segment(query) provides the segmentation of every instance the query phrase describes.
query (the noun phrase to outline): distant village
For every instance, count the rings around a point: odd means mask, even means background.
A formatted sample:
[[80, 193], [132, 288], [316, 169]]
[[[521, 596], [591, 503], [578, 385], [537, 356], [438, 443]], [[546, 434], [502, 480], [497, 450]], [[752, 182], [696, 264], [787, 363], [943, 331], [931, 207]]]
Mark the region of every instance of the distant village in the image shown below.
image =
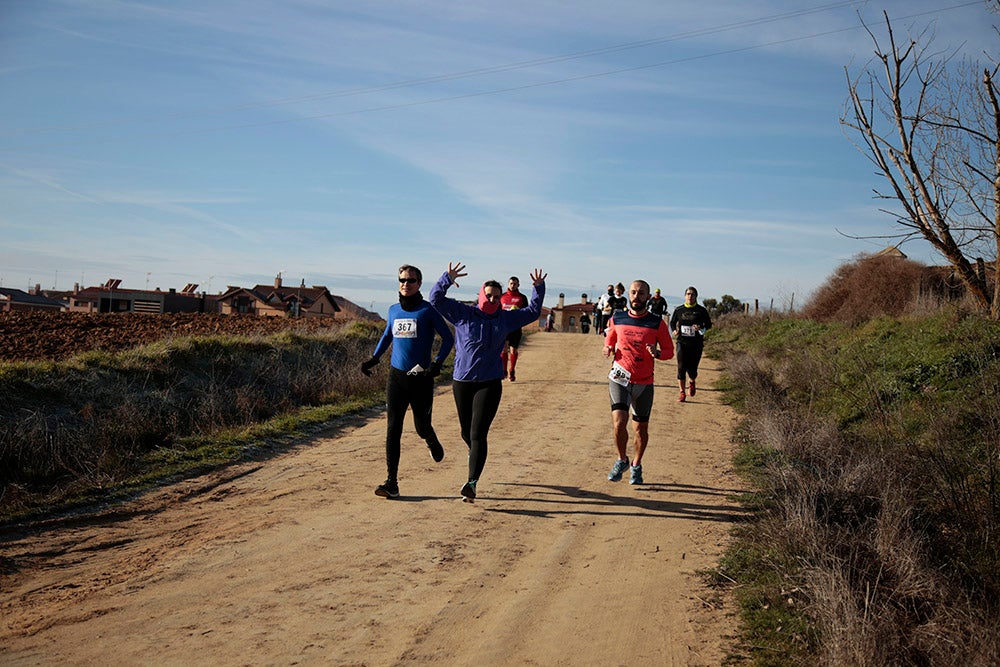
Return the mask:
[[368, 319], [378, 321], [383, 319], [379, 314], [363, 308], [340, 296], [332, 294], [325, 286], [306, 286], [304, 280], [297, 286], [285, 286], [279, 274], [272, 284], [259, 284], [252, 287], [229, 286], [220, 294], [213, 295], [198, 291], [198, 284], [188, 284], [182, 289], [135, 289], [122, 286], [122, 280], [111, 278], [102, 285], [82, 288], [77, 283], [71, 291], [44, 290], [38, 285], [26, 292], [19, 289], [0, 287], [0, 312], [17, 311], [79, 312], [84, 313], [130, 313], [157, 314], [180, 313], [239, 314], [264, 317], [330, 317], [340, 319]]
[[[0, 312], [28, 311], [98, 313], [136, 313], [153, 315], [175, 313], [199, 313], [269, 317], [325, 317], [343, 320], [365, 319], [375, 321], [385, 321], [380, 314], [366, 309], [341, 296], [332, 294], [326, 286], [306, 286], [304, 279], [299, 285], [286, 286], [279, 273], [272, 284], [259, 284], [251, 287], [227, 286], [224, 292], [214, 295], [198, 290], [198, 285], [190, 282], [181, 289], [134, 289], [123, 285], [121, 280], [113, 278], [98, 286], [82, 287], [77, 283], [70, 291], [46, 290], [37, 284], [29, 291], [0, 287]], [[592, 316], [595, 304], [584, 293], [578, 302], [566, 304], [565, 294], [559, 293], [557, 306], [543, 308], [539, 323], [541, 328], [551, 312], [553, 331], [572, 333], [582, 332], [580, 320], [583, 313]]]

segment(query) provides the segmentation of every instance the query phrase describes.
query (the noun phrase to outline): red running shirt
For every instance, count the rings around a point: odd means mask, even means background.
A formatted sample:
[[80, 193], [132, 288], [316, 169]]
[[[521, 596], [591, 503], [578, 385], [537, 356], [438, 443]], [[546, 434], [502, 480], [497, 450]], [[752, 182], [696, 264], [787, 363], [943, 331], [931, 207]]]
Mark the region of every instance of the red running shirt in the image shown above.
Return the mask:
[[509, 290], [501, 295], [501, 307], [505, 310], [513, 310], [525, 308], [527, 307], [529, 303], [527, 298], [524, 294], [519, 292], [515, 293]]
[[659, 360], [668, 360], [674, 357], [674, 347], [667, 322], [660, 317], [647, 312], [644, 316], [636, 317], [626, 310], [614, 312], [607, 331], [605, 344], [614, 349], [614, 360], [631, 374], [630, 383], [644, 385], [653, 384], [654, 372], [654, 359], [646, 349], [647, 345], [658, 345], [660, 351]]

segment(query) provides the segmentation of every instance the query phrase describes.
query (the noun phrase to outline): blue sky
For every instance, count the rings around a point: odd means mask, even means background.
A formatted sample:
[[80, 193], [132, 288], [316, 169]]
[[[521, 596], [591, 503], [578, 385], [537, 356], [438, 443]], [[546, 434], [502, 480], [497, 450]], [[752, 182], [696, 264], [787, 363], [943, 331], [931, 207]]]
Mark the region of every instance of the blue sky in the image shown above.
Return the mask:
[[[468, 264], [470, 274], [455, 296], [472, 299], [481, 280], [547, 271], [550, 306], [562, 291], [570, 302], [619, 281], [645, 278], [675, 305], [689, 283], [705, 298], [731, 294], [744, 301], [800, 305], [844, 260], [883, 248], [887, 241], [845, 237], [890, 234], [898, 229], [871, 192], [882, 185], [839, 122], [847, 95], [845, 68], [856, 74], [872, 55], [872, 42], [860, 27], [859, 14], [879, 33], [881, 12], [887, 10], [899, 32], [933, 26], [940, 49], [995, 50], [997, 19], [981, 1], [887, 0], [883, 2], [622, 0], [605, 1], [368, 0], [361, 2], [222, 0], [8, 0], [0, 3], [0, 285], [68, 289], [120, 277], [127, 288], [180, 288], [191, 282], [214, 294], [229, 285], [269, 284], [280, 271], [286, 283], [318, 285], [383, 313], [395, 298], [395, 269], [404, 262], [423, 268], [425, 293], [452, 259]], [[918, 261], [938, 261], [924, 246], [911, 242], [903, 250]]]

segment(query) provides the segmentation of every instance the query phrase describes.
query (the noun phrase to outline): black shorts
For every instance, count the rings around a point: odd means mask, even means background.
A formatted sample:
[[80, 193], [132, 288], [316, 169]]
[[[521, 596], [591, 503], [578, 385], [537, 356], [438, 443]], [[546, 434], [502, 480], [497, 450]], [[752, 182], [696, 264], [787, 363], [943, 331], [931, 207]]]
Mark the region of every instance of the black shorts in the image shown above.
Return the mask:
[[510, 347], [517, 350], [522, 339], [522, 329], [518, 329], [513, 331], [507, 336], [506, 340]]
[[627, 387], [610, 380], [609, 389], [612, 411], [623, 410], [630, 410], [634, 422], [648, 422], [653, 404], [654, 384], [642, 385], [628, 383]]

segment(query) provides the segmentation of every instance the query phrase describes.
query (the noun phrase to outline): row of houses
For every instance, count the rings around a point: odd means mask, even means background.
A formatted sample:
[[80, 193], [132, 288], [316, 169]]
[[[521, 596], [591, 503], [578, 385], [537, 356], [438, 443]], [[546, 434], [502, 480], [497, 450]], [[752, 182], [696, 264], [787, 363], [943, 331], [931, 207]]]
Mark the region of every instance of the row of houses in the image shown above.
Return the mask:
[[[228, 286], [222, 294], [212, 295], [197, 291], [198, 284], [188, 284], [183, 289], [151, 290], [123, 288], [119, 279], [110, 279], [100, 286], [81, 288], [77, 285], [70, 291], [42, 290], [38, 285], [31, 291], [0, 287], [0, 311], [62, 311], [92, 313], [144, 313], [149, 314], [190, 313], [236, 314], [267, 317], [336, 317], [342, 319], [368, 319], [378, 321], [383, 319], [379, 314], [363, 308], [340, 296], [332, 294], [325, 286], [306, 286], [304, 280], [298, 286], [286, 287], [279, 274], [271, 285], [259, 284], [252, 287]], [[548, 313], [553, 313], [553, 331], [572, 333], [581, 332], [580, 317], [584, 314], [592, 315], [594, 304], [583, 293], [578, 303], [566, 303], [564, 294], [559, 293], [556, 307], [544, 308], [538, 326], [543, 327]]]
[[285, 287], [279, 274], [272, 285], [260, 284], [250, 287], [228, 286], [223, 293], [215, 295], [197, 291], [198, 284], [188, 284], [181, 290], [141, 290], [122, 287], [120, 279], [110, 279], [100, 286], [81, 288], [77, 285], [70, 291], [42, 290], [39, 285], [29, 292], [11, 288], [0, 288], [0, 311], [62, 311], [92, 313], [143, 313], [150, 314], [183, 313], [241, 314], [265, 317], [339, 317], [346, 319], [382, 319], [379, 314], [365, 309], [340, 296], [332, 294], [325, 286], [306, 286], [304, 279], [299, 286]]

